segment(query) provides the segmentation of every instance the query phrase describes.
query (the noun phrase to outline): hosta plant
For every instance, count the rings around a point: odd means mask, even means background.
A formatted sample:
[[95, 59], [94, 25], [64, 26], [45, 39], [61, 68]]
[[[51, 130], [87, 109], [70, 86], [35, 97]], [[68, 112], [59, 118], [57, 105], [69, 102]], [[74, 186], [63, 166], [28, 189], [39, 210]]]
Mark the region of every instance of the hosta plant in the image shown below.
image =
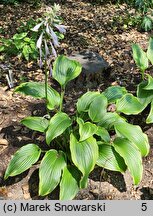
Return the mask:
[[41, 83], [31, 82], [23, 83], [15, 89], [15, 92], [31, 96], [36, 98], [47, 99], [48, 117], [44, 116], [43, 117], [31, 116], [24, 118], [21, 122], [27, 127], [35, 131], [43, 132], [48, 149], [40, 147], [35, 143], [27, 144], [17, 151], [11, 160], [5, 173], [5, 180], [10, 176], [14, 176], [23, 172], [39, 161], [39, 195], [44, 196], [50, 193], [59, 185], [60, 189], [59, 199], [64, 200], [68, 200], [73, 199], [81, 188], [87, 187], [88, 179], [90, 172], [97, 166], [102, 167], [106, 169], [123, 173], [128, 169], [130, 172], [135, 185], [139, 184], [142, 178], [143, 168], [142, 161], [142, 157], [148, 155], [149, 151], [149, 145], [147, 136], [138, 125], [133, 125], [127, 122], [126, 118], [121, 113], [128, 113], [133, 111], [133, 114], [137, 114], [136, 108], [139, 107], [138, 98], [128, 93], [124, 87], [116, 86], [110, 87], [103, 92], [95, 91], [88, 91], [79, 98], [76, 104], [76, 113], [71, 117], [65, 111], [63, 107], [63, 100], [67, 84], [81, 73], [81, 64], [62, 55], [57, 57], [53, 65], [52, 77], [58, 82], [61, 87], [60, 93], [47, 84], [47, 98], [45, 92], [45, 84]]

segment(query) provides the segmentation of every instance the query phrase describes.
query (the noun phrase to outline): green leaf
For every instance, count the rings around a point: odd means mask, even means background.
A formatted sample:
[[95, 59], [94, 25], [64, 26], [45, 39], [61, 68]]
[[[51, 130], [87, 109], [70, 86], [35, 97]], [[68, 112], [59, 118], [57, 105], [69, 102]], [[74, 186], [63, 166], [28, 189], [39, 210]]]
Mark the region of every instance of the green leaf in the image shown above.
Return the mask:
[[53, 116], [50, 120], [49, 126], [46, 133], [46, 141], [48, 145], [49, 145], [52, 140], [62, 134], [72, 123], [71, 119], [69, 117], [66, 113], [61, 113], [63, 112], [59, 113], [58, 113]]
[[138, 98], [129, 93], [128, 93], [124, 95], [121, 99], [117, 100], [116, 106], [117, 110], [117, 112], [121, 112], [125, 114], [129, 115], [133, 114], [132, 115], [140, 113], [144, 108], [144, 107], [140, 102]]
[[149, 43], [148, 49], [147, 52], [147, 56], [150, 61], [152, 64], [153, 66], [153, 38], [150, 38]]
[[112, 87], [108, 87], [104, 92], [104, 94], [110, 104], [111, 103], [116, 102], [116, 100], [121, 98], [123, 95], [127, 93], [127, 91], [124, 87], [116, 86], [110, 86]]
[[[15, 92], [22, 93], [26, 95], [32, 96], [32, 97], [45, 99], [46, 96], [45, 91], [45, 85], [44, 83], [32, 82], [25, 82], [27, 83], [23, 83], [16, 88], [15, 91]], [[59, 106], [60, 102], [60, 96], [58, 92], [52, 88], [48, 86], [47, 91], [48, 98], [47, 96], [48, 103], [47, 106], [49, 110], [53, 110], [55, 108]]]
[[66, 57], [62, 55], [57, 58], [56, 59], [53, 65], [53, 71], [52, 75], [55, 80], [57, 80], [62, 87], [65, 87], [67, 83], [75, 78], [81, 73], [82, 67], [80, 63], [74, 60], [71, 60]]
[[33, 144], [29, 144], [22, 147], [15, 153], [6, 170], [4, 179], [6, 179], [10, 176], [15, 176], [22, 173], [23, 172], [30, 168], [33, 164], [37, 162], [40, 156], [41, 152], [41, 150], [37, 145]]
[[80, 142], [85, 140], [92, 136], [92, 135], [96, 133], [97, 129], [97, 126], [96, 125], [91, 123], [92, 122], [88, 122], [84, 123], [84, 121], [80, 118], [78, 118], [77, 121], [79, 125], [79, 128], [80, 140], [79, 140]]
[[101, 121], [103, 117], [106, 113], [107, 109], [106, 111], [108, 103], [107, 102], [107, 98], [102, 94], [100, 95], [94, 99], [90, 105], [88, 113], [90, 118], [93, 122], [97, 122]]
[[82, 172], [83, 176], [80, 182], [80, 186], [81, 188], [85, 188], [87, 186], [87, 182], [89, 173], [93, 170], [95, 165], [98, 158], [98, 146], [95, 139], [92, 137], [89, 138], [84, 141], [80, 142], [77, 140], [73, 134], [71, 134], [70, 137], [70, 148], [72, 160], [76, 167]]
[[26, 60], [29, 61], [29, 58], [31, 51], [32, 53], [31, 49], [32, 48], [28, 45], [24, 45], [22, 52], [23, 55]]
[[140, 69], [143, 73], [148, 67], [148, 59], [146, 54], [138, 44], [134, 44], [132, 45], [133, 57], [134, 59], [136, 64]]
[[75, 197], [79, 190], [79, 186], [78, 183], [80, 179], [81, 175], [80, 177], [80, 172], [75, 168], [77, 167], [71, 166], [65, 166], [63, 171], [62, 178], [60, 184], [60, 200], [71, 200]]
[[118, 138], [114, 140], [114, 147], [116, 151], [117, 152], [123, 157], [126, 164], [133, 178], [133, 180], [135, 185], [139, 184], [142, 178], [143, 169], [142, 162], [141, 154], [137, 147], [134, 144], [128, 140], [124, 138]]
[[39, 170], [39, 194], [40, 196], [44, 196], [52, 192], [60, 182], [61, 174], [62, 171], [66, 165], [64, 153], [61, 150], [59, 153], [55, 150], [50, 150], [48, 151], [47, 151], [44, 157], [41, 162]]
[[99, 126], [96, 128], [98, 128], [96, 132], [96, 135], [100, 136], [102, 140], [106, 142], [110, 142], [110, 136], [108, 132], [105, 128]]
[[49, 121], [43, 117], [36, 117], [30, 116], [28, 117], [27, 117], [22, 120], [21, 121], [22, 124], [31, 129], [37, 131], [41, 132], [45, 132], [45, 131], [47, 128], [49, 124]]
[[147, 125], [148, 124], [153, 123], [153, 100], [151, 103], [151, 108], [148, 116], [146, 120]]
[[144, 81], [140, 83], [137, 88], [137, 96], [139, 100], [141, 103], [142, 105], [143, 103], [144, 108], [145, 110], [145, 108], [153, 99], [153, 90], [149, 90], [149, 91], [145, 89], [148, 84], [148, 81]]
[[124, 118], [123, 118], [116, 113], [115, 112], [111, 113], [113, 112], [107, 112], [100, 122], [97, 124], [100, 126], [104, 127], [104, 128], [109, 130], [113, 127], [115, 123], [120, 122], [125, 122]]
[[112, 145], [108, 144], [103, 144], [99, 146], [99, 157], [96, 163], [98, 166], [103, 167], [106, 169], [114, 171], [124, 172], [125, 171], [127, 167], [125, 163], [123, 158], [117, 153]]
[[84, 112], [88, 112], [89, 107], [91, 103], [96, 97], [100, 95], [100, 92], [91, 92], [89, 91], [83, 95], [78, 99], [77, 106], [77, 110], [79, 113]]
[[115, 128], [116, 132], [118, 132], [122, 137], [126, 138], [131, 141], [131, 142], [135, 144], [140, 151], [142, 155], [143, 156], [144, 156], [148, 155], [150, 146], [149, 145], [148, 138], [146, 134], [144, 134], [139, 126], [130, 124], [126, 122], [119, 122], [115, 124]]
[[18, 35], [18, 33], [13, 36], [13, 39], [16, 40], [20, 40], [26, 37], [28, 33], [27, 32], [24, 32], [20, 33]]
[[[153, 23], [152, 18], [148, 17], [150, 16], [145, 16], [143, 19], [141, 26], [143, 30], [147, 31], [145, 32], [152, 30], [153, 26]], [[144, 2], [143, 3], [144, 5]], [[153, 3], [153, 2], [152, 1], [152, 3]]]
[[153, 92], [153, 77], [148, 74], [147, 73], [148, 78], [147, 82], [148, 81], [147, 85], [142, 89], [148, 90], [152, 90]]
[[5, 46], [1, 45], [3, 46], [0, 46], [0, 52], [3, 52], [5, 50]]

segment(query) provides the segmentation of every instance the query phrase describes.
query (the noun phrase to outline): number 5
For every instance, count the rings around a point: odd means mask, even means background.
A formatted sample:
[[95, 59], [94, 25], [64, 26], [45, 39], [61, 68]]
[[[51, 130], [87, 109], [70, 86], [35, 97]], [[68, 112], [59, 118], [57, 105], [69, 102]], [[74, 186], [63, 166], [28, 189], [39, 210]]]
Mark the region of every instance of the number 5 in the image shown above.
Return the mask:
[[147, 203], [142, 203], [141, 208], [142, 211], [146, 211], [147, 209]]

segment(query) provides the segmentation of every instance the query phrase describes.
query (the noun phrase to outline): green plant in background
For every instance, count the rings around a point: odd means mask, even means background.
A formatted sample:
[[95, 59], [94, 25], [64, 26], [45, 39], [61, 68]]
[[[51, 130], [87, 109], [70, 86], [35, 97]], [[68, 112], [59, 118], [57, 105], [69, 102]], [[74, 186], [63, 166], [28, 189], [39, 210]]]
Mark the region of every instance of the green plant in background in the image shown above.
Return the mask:
[[[149, 145], [147, 135], [144, 134], [139, 126], [130, 124], [127, 121], [120, 113], [133, 114], [138, 114], [139, 102], [137, 98], [127, 92], [124, 87], [116, 86], [110, 87], [103, 92], [93, 92], [89, 91], [80, 97], [76, 105], [76, 115], [69, 117], [67, 113], [63, 110], [63, 102], [64, 92], [59, 93], [54, 89], [47, 85], [48, 96], [47, 101], [48, 110], [53, 112], [48, 117], [50, 118], [31, 116], [26, 118], [21, 121], [25, 126], [33, 130], [41, 132], [45, 134], [45, 138], [49, 149], [45, 150], [36, 144], [29, 144], [24, 146], [15, 153], [5, 173], [5, 180], [10, 176], [14, 176], [19, 174], [30, 168], [33, 164], [40, 160], [40, 154], [43, 154], [39, 169], [39, 195], [44, 196], [50, 193], [60, 184], [60, 200], [66, 200], [73, 199], [79, 190], [79, 188], [83, 188], [87, 187], [88, 177], [90, 173], [96, 165], [114, 171], [125, 172], [128, 168], [133, 178], [134, 184], [138, 184], [141, 181], [143, 169], [142, 162], [142, 157], [147, 155], [149, 151]], [[81, 73], [81, 66], [78, 62], [71, 60], [64, 56], [58, 56], [53, 65], [52, 77], [60, 84], [61, 89], [65, 89], [67, 84]], [[36, 98], [46, 98], [45, 91], [45, 84], [39, 83], [28, 82], [22, 84], [16, 88], [15, 92], [21, 93], [32, 96]], [[111, 112], [109, 107], [113, 105], [117, 108]], [[110, 134], [114, 134], [112, 138]]]

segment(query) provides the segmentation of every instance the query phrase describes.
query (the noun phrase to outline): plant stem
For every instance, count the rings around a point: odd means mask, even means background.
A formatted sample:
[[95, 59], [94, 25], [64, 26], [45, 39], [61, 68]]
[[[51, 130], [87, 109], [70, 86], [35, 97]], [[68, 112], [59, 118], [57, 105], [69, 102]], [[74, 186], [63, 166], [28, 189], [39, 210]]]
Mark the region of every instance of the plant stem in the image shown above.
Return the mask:
[[60, 107], [60, 113], [62, 110], [63, 106], [63, 102], [65, 91], [65, 86], [63, 87], [61, 87], [61, 94]]
[[49, 111], [47, 107], [48, 99], [48, 75], [47, 66], [47, 62], [45, 59], [45, 92], [46, 106], [47, 112], [49, 115]]

